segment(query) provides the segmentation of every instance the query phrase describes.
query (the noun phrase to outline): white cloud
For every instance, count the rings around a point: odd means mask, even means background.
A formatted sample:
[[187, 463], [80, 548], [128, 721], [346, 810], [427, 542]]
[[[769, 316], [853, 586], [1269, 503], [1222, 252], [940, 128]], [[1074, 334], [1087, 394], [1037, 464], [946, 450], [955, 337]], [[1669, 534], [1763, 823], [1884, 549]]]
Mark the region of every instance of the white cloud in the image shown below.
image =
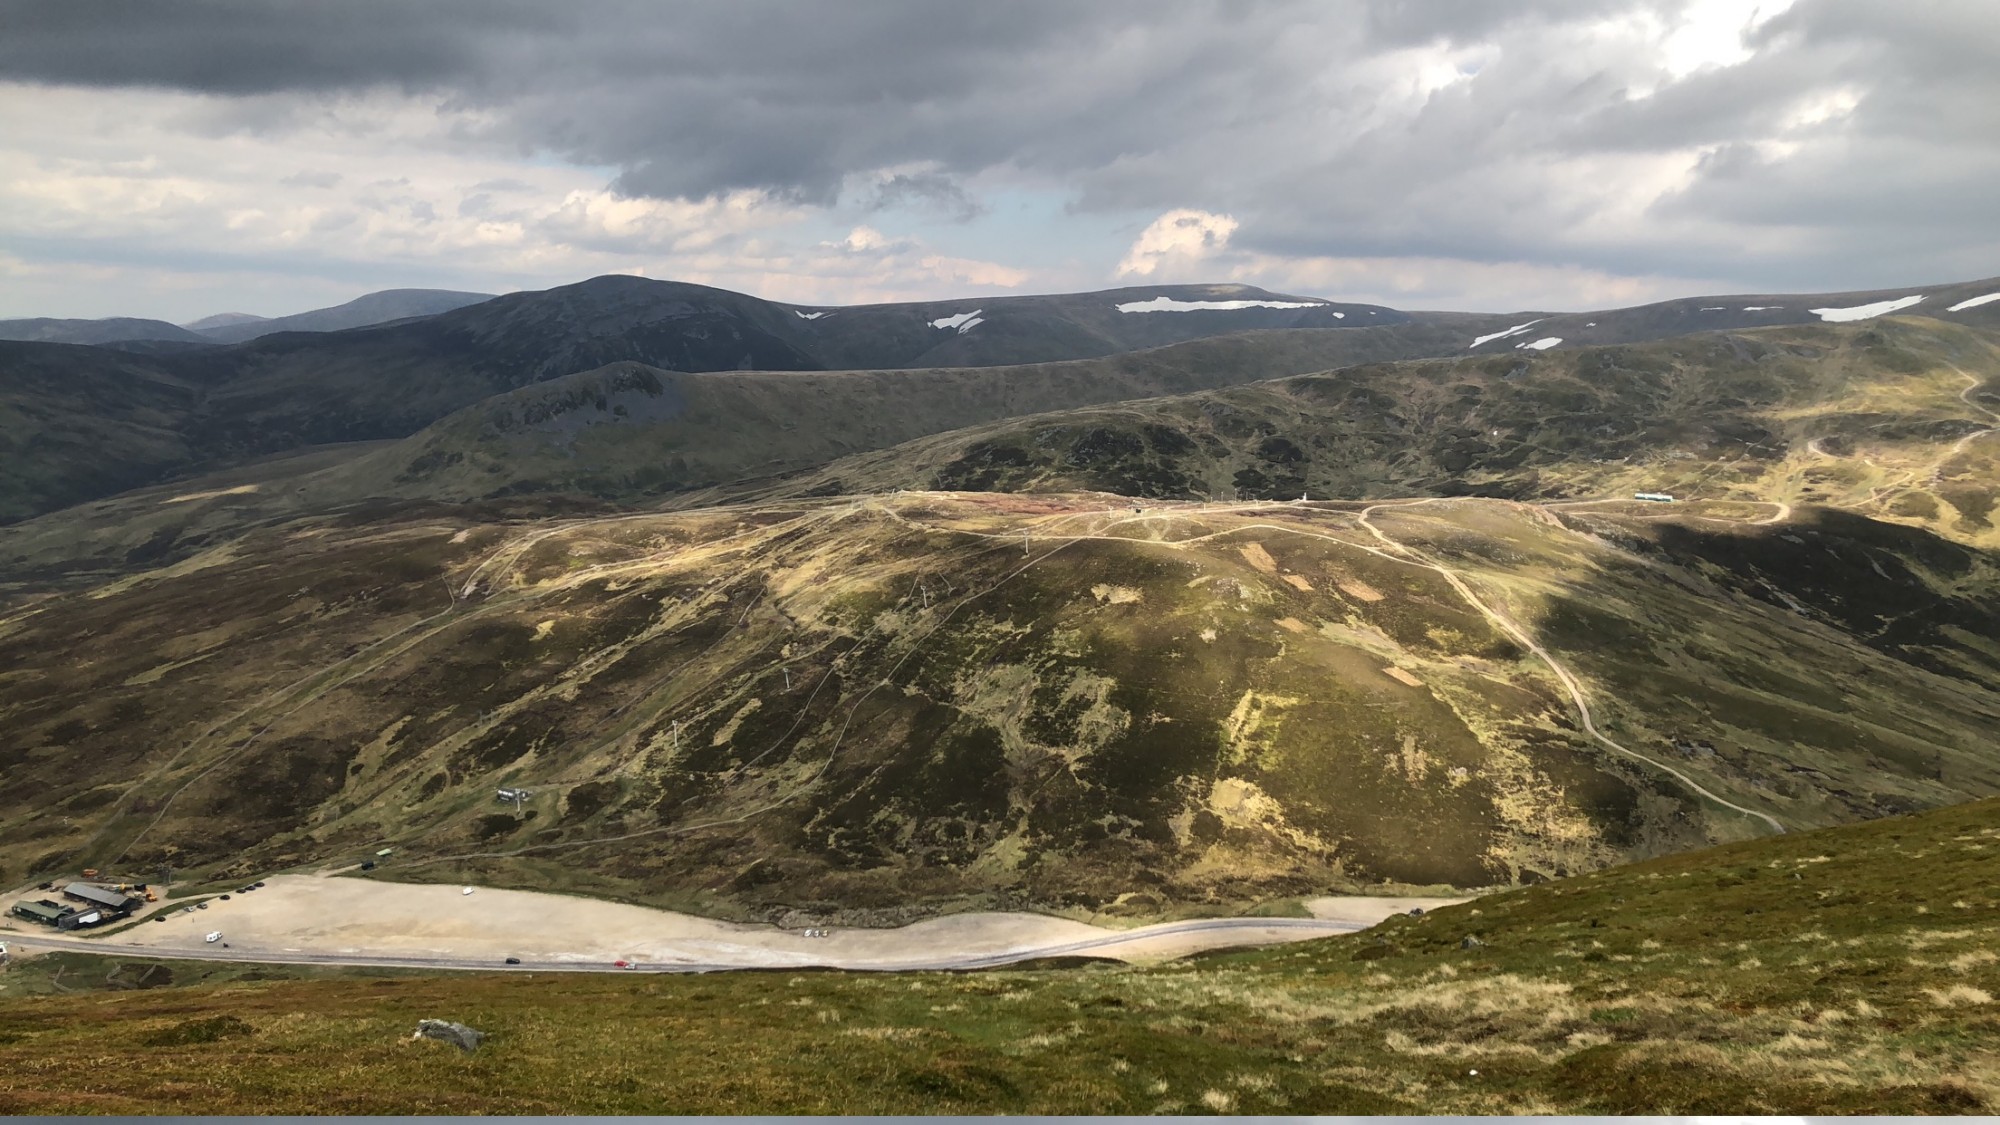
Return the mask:
[[[0, 86], [0, 251], [54, 270], [39, 287], [0, 279], [0, 313], [293, 311], [297, 292], [419, 284], [498, 289], [636, 269], [804, 301], [960, 296], [1004, 289], [1235, 279], [1331, 295], [1478, 308], [1568, 307], [1700, 292], [1823, 291], [1990, 274], [2000, 242], [1990, 186], [2000, 177], [2000, 77], [1990, 63], [2000, 4], [1871, 4], [1863, 0], [1562, 0], [1524, 4], [1268, 3], [1168, 6], [1023, 3], [969, 35], [957, 22], [914, 19], [898, 4], [856, 3], [837, 21], [778, 20], [753, 0], [661, 13], [642, 4], [576, 0], [552, 14], [500, 4], [474, 22], [417, 4], [358, 18], [324, 6], [277, 14], [135, 10], [115, 29], [50, 4], [0, 38], [0, 71], [53, 84]], [[89, 282], [85, 270], [109, 266], [123, 281]]]
[[1231, 236], [1240, 224], [1231, 216], [1184, 208], [1167, 212], [1155, 220], [1141, 233], [1116, 269], [1119, 277], [1177, 274], [1199, 265], [1227, 248]]
[[1792, 6], [1792, 0], [1691, 0], [1683, 9], [1678, 23], [1662, 42], [1661, 56], [1667, 71], [1677, 79], [1705, 67], [1725, 67], [1737, 65], [1752, 57], [1753, 52], [1744, 42], [1746, 35]]
[[808, 304], [930, 298], [945, 290], [1016, 289], [1034, 276], [1028, 269], [961, 256], [862, 224], [834, 243], [811, 238], [817, 211], [754, 189], [699, 200], [637, 199], [608, 190], [609, 171], [522, 159], [513, 149], [491, 150], [475, 137], [483, 122], [389, 94], [329, 103], [315, 113], [257, 114], [254, 135], [216, 99], [184, 94], [128, 95], [0, 87], [0, 245], [31, 234], [39, 251], [0, 257], [0, 315], [148, 315], [183, 321], [225, 309], [277, 315], [395, 285], [430, 285], [491, 291], [546, 287], [617, 272], [685, 279]]
[[880, 232], [869, 226], [861, 225], [853, 228], [842, 242], [838, 244], [841, 248], [856, 252], [866, 252], [878, 250], [888, 246], [889, 242]]

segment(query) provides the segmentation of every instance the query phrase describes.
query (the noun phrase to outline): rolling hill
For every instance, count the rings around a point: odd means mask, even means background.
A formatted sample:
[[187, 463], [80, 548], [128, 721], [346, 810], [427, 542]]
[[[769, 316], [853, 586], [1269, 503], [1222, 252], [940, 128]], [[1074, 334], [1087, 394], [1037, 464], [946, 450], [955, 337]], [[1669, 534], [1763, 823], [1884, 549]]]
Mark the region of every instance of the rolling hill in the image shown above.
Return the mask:
[[[0, 875], [157, 860], [216, 874], [326, 861], [393, 844], [406, 874], [562, 886], [740, 915], [809, 905], [856, 916], [975, 903], [1130, 907], [1247, 902], [1321, 886], [1526, 883], [1736, 837], [1931, 807], [2000, 790], [1986, 732], [2000, 721], [2000, 571], [1991, 519], [2000, 344], [1982, 327], [1918, 315], [1715, 331], [1628, 343], [1462, 354], [1497, 319], [1433, 314], [1361, 328], [1264, 328], [1092, 358], [1003, 367], [675, 372], [632, 357], [716, 367], [744, 349], [805, 366], [857, 349], [826, 326], [865, 314], [968, 340], [1013, 314], [942, 306], [841, 310], [824, 317], [696, 287], [606, 278], [388, 326], [147, 357], [56, 344], [11, 344], [7, 433], [41, 435], [23, 503], [69, 506], [2, 531]], [[1251, 299], [1252, 307], [1162, 313], [1329, 316], [1241, 290], [1185, 289], [1041, 299], [1072, 320], [1157, 316], [1116, 307]], [[146, 450], [140, 477], [206, 461], [227, 466], [200, 479], [100, 496], [129, 482], [78, 477], [103, 447]], [[502, 783], [538, 793], [519, 819], [491, 807]], [[1696, 501], [1656, 506], [1604, 500], [1654, 488]], [[633, 509], [662, 494], [681, 512]]]
[[0, 320], [0, 340], [87, 345], [99, 345], [131, 341], [168, 341], [192, 344], [206, 343], [202, 336], [167, 322], [138, 318], [72, 319], [29, 318], [24, 319]]
[[[0, 623], [0, 766], [0, 879], [81, 866], [172, 864], [220, 878], [397, 848], [388, 875], [578, 889], [739, 917], [806, 907], [861, 921], [975, 904], [1151, 910], [1174, 904], [1232, 904], [1341, 886], [1528, 883], [1727, 839], [1936, 806], [2000, 791], [1990, 738], [2000, 711], [2000, 573], [1994, 555], [1913, 529], [1811, 510], [1773, 525], [1768, 505], [1540, 507], [1473, 499], [1363, 505], [1138, 505], [1115, 497], [915, 493], [686, 512], [507, 522], [519, 511], [431, 505], [361, 508], [257, 531], [161, 570], [23, 605]], [[520, 815], [493, 805], [499, 784], [533, 791]]]
[[185, 326], [210, 342], [236, 343], [280, 332], [327, 332], [364, 327], [438, 314], [492, 299], [492, 294], [430, 289], [392, 289], [370, 293], [340, 305], [272, 318], [254, 317], [243, 314], [222, 314]]
[[1188, 394], [1013, 418], [841, 459], [762, 493], [866, 492], [901, 487], [1019, 491], [1088, 489], [1162, 498], [1358, 498], [1421, 495], [1479, 495], [1543, 500], [1627, 495], [1648, 490], [1693, 497], [1836, 505], [1922, 525], [1963, 541], [2000, 546], [1992, 519], [2000, 473], [2000, 442], [1988, 438], [2000, 424], [2000, 334], [1899, 316], [1858, 325], [1802, 326], [1712, 333], [1627, 346], [1582, 347], [1533, 354], [1375, 364]]
[[56, 344], [0, 342], [0, 466], [0, 525], [145, 485], [181, 470], [196, 458], [184, 429], [199, 400], [200, 389], [160, 369], [146, 359], [107, 349]]
[[[116, 442], [97, 448], [88, 466], [55, 459], [34, 468], [34, 476], [52, 483], [7, 497], [13, 510], [31, 515], [94, 496], [86, 483], [103, 477], [171, 479], [322, 444], [401, 438], [479, 401], [619, 361], [683, 372], [927, 367], [935, 370], [974, 365], [1103, 356], [1135, 348], [1281, 325], [1372, 323], [1403, 323], [1393, 310], [1282, 298], [1242, 286], [1169, 286], [1065, 296], [1003, 298], [954, 312], [962, 302], [872, 306], [810, 312], [721, 290], [616, 275], [540, 293], [519, 293], [429, 316], [337, 332], [277, 332], [225, 348], [155, 341], [119, 345], [140, 350], [117, 359], [138, 383], [169, 381], [199, 389], [185, 409], [168, 421], [188, 455], [165, 467], [140, 450], [132, 466]], [[1195, 303], [1220, 295], [1243, 307], [1121, 313], [1118, 304]], [[75, 353], [14, 350], [0, 354], [0, 380], [13, 365], [49, 366]], [[1105, 399], [1109, 390], [1028, 403], [1029, 410]], [[51, 416], [66, 409], [60, 397], [25, 409]], [[1446, 318], [1459, 329], [1487, 324], [1490, 317]], [[956, 426], [994, 415], [974, 413], [949, 422]], [[1261, 377], [1254, 368], [1233, 373], [1236, 379]], [[31, 382], [13, 389], [19, 397], [35, 393]], [[1444, 347], [1443, 325], [1437, 325], [1435, 346]], [[0, 434], [22, 445], [31, 435]]]
[[1591, 312], [1514, 314], [1505, 327], [1472, 335], [1462, 350], [1472, 354], [1496, 355], [1572, 347], [1627, 343], [1706, 332], [1805, 325], [1856, 323], [1898, 313], [1988, 329], [2000, 329], [2000, 277], [1945, 285], [1921, 285], [1892, 289], [1810, 294], [1745, 294], [1682, 298], [1624, 309]]
[[[1690, 301], [1573, 316], [1580, 327], [1549, 319], [1565, 336], [1530, 337], [1545, 330], [1508, 315], [1417, 313], [1294, 297], [1241, 286], [1158, 286], [1079, 294], [810, 309], [692, 285], [614, 275], [539, 293], [515, 294], [397, 323], [332, 332], [279, 332], [240, 344], [206, 348], [168, 341], [127, 342], [146, 367], [138, 379], [199, 388], [191, 406], [167, 423], [188, 455], [172, 466], [108, 443], [87, 467], [53, 459], [32, 474], [51, 483], [8, 497], [11, 510], [31, 514], [97, 496], [88, 481], [183, 478], [319, 445], [405, 438], [468, 408], [504, 421], [511, 411], [601, 395], [588, 387], [537, 387], [623, 362], [686, 374], [743, 370], [849, 372], [992, 370], [963, 387], [923, 380], [909, 425], [890, 416], [869, 435], [846, 425], [761, 436], [757, 459], [724, 457], [693, 472], [633, 461], [631, 448], [573, 454], [567, 434], [557, 436], [554, 464], [518, 436], [500, 435], [508, 464], [526, 455], [524, 472], [444, 483], [463, 494], [507, 487], [659, 489], [724, 483], [753, 470], [776, 471], [1001, 416], [1302, 373], [1310, 352], [1321, 369], [1384, 359], [1493, 351], [1528, 359], [1581, 346], [1646, 341], [1688, 332], [1734, 329], [1746, 320], [1816, 318], [1811, 309], [1900, 306], [1976, 327], [2000, 316], [2000, 304], [1977, 301], [1995, 281], [1942, 286], [1869, 303], [1870, 293], [1744, 298], [1734, 313]], [[1243, 344], [1225, 373], [1208, 358], [1200, 381], [1137, 387], [1110, 364], [1106, 386], [1087, 388], [1088, 369], [1068, 369], [1069, 390], [939, 413], [933, 400], [989, 397], [994, 371], [1115, 356], [1225, 336], [1269, 336], [1275, 331], [1288, 342]], [[839, 382], [858, 391], [814, 390], [833, 418], [860, 412], [889, 380], [880, 376]], [[463, 435], [446, 435], [413, 457], [478, 457]], [[645, 443], [593, 425], [613, 446]], [[769, 420], [799, 409], [780, 402]], [[1302, 344], [1313, 333], [1342, 339]], [[58, 401], [34, 410], [60, 413]]]

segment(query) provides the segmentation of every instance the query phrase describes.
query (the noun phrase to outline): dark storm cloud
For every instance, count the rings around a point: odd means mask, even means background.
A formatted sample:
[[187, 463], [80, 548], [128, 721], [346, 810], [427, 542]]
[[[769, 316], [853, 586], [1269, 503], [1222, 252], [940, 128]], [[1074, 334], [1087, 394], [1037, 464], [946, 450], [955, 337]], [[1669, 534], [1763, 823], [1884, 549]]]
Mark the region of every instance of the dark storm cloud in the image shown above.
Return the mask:
[[[1619, 274], [1724, 275], [1773, 284], [1830, 284], [1874, 271], [1970, 270], [2000, 247], [1990, 190], [2000, 170], [2000, 4], [1976, 0], [1802, 0], [1748, 35], [1754, 58], [1679, 75], [1663, 69], [1657, 42], [1689, 9], [1687, 0], [1385, 0], [1156, 3], [1050, 0], [959, 7], [909, 0], [817, 4], [738, 0], [665, 6], [633, 0], [280, 3], [0, 2], [0, 79], [102, 87], [162, 87], [265, 101], [389, 88], [484, 112], [483, 142], [614, 169], [623, 193], [695, 199], [748, 188], [793, 201], [973, 213], [981, 175], [1055, 184], [1081, 208], [1126, 214], [1189, 207], [1233, 214], [1236, 248], [1282, 255], [1429, 256], [1581, 266]], [[233, 129], [267, 126], [247, 102]]]

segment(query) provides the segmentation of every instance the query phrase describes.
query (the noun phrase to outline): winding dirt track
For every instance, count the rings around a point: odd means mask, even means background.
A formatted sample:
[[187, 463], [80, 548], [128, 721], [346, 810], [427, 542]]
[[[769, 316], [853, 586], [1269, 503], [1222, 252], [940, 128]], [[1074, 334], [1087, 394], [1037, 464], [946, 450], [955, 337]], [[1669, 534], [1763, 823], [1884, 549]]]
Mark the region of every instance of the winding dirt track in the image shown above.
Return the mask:
[[1593, 739], [1610, 750], [1672, 776], [1697, 794], [1719, 806], [1762, 821], [1777, 833], [1785, 833], [1785, 826], [1772, 815], [1734, 803], [1710, 791], [1679, 770], [1628, 748], [1608, 737], [1596, 726], [1589, 702], [1576, 676], [1534, 639], [1532, 635], [1478, 596], [1456, 572], [1424, 553], [1390, 538], [1369, 518], [1381, 505], [1363, 509], [1359, 517], [1359, 524], [1390, 548], [1408, 555], [1412, 561], [1441, 575], [1471, 605], [1492, 623], [1543, 662], [1563, 686], [1577, 711], [1581, 728]]
[[1973, 400], [1972, 395], [1985, 381], [1953, 365], [1953, 370], [1967, 381], [1967, 386], [1958, 396], [1966, 405], [1992, 419], [1997, 425], [1965, 435], [1956, 441], [1945, 456], [1939, 460], [1938, 466], [1933, 469], [1932, 481], [1935, 483], [1945, 461], [1959, 454], [1967, 444], [1974, 440], [2000, 431], [2000, 413], [1988, 408]]

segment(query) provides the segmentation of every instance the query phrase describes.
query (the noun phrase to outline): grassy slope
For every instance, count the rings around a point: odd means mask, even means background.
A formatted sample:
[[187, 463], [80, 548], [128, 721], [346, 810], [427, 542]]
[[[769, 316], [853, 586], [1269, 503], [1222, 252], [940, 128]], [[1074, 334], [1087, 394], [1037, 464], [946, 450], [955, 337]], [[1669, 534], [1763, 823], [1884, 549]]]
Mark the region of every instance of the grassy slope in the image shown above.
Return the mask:
[[[797, 909], [880, 919], [971, 904], [1027, 903], [1132, 910], [1227, 904], [1373, 882], [1478, 884], [1549, 877], [1760, 830], [1690, 795], [1658, 770], [1591, 746], [1551, 676], [1434, 572], [1383, 556], [1350, 507], [1133, 512], [1112, 498], [913, 495], [508, 527], [454, 507], [368, 512], [270, 530], [156, 573], [45, 601], [0, 625], [4, 877], [118, 859], [246, 873], [399, 845], [395, 876], [557, 886], [736, 915]], [[2000, 720], [2000, 660], [1991, 650], [2000, 570], [1986, 553], [1865, 520], [1762, 527], [1695, 519], [1703, 510], [1566, 516], [1490, 500], [1379, 510], [1376, 526], [1448, 566], [1577, 669], [1613, 737], [1739, 803], [1809, 825], [1932, 806], [2000, 790], [1987, 734]], [[535, 789], [523, 820], [493, 806], [493, 786]]]
[[191, 452], [179, 426], [197, 399], [197, 389], [136, 357], [103, 349], [43, 343], [0, 343], [0, 466], [0, 525], [149, 482], [188, 460]]
[[[0, 1112], [113, 1112], [675, 1112], [1812, 1113], [1978, 1112], [2000, 1105], [2000, 901], [1991, 879], [2000, 802], [1986, 801], [1911, 817], [1730, 845], [1487, 898], [1347, 938], [1149, 967], [882, 976], [780, 973], [687, 977], [459, 977], [253, 981], [286, 970], [223, 970], [220, 981], [139, 990], [164, 976], [201, 982], [209, 970], [131, 962], [112, 976], [75, 958], [17, 964], [0, 979]], [[494, 1035], [474, 1056], [407, 1038], [419, 1018], [459, 1019]], [[120, 988], [50, 997], [57, 969], [71, 988]]]
[[[1003, 490], [1092, 488], [1146, 496], [1605, 495], [1645, 489], [1844, 505], [1989, 545], [2000, 541], [1991, 516], [2000, 442], [1968, 436], [1994, 423], [1994, 336], [1974, 328], [1919, 318], [1773, 328], [1635, 344], [1388, 364], [1376, 361], [1461, 348], [1475, 318], [1432, 315], [1385, 328], [1256, 332], [1095, 360], [996, 369], [679, 375], [627, 366], [588, 371], [483, 400], [396, 444], [296, 473], [297, 459], [247, 466], [218, 476], [262, 488], [163, 509], [155, 492], [117, 496], [0, 531], [0, 566], [22, 580], [118, 570], [135, 550], [145, 559], [182, 556], [238, 529], [381, 496], [448, 499], [501, 495], [583, 496], [617, 502], [667, 492], [680, 504], [915, 487]], [[385, 352], [360, 365], [372, 380], [408, 361]], [[1343, 371], [1241, 385], [1244, 381], [1347, 364]], [[464, 398], [425, 373], [392, 377]], [[1640, 310], [1631, 333], [1676, 326]], [[320, 418], [362, 418], [351, 403]], [[174, 493], [215, 489], [209, 480]]]
[[[1130, 292], [997, 299], [975, 334], [932, 328], [936, 305], [910, 304], [849, 308], [807, 322], [784, 306], [721, 290], [614, 275], [540, 293], [518, 293], [436, 315], [336, 332], [283, 331], [216, 348], [189, 332], [178, 347], [155, 342], [130, 351], [0, 343], [0, 468], [41, 482], [39, 489], [0, 488], [0, 522], [196, 471], [230, 467], [309, 446], [402, 438], [482, 399], [613, 363], [630, 362], [683, 372], [808, 371], [918, 367], [941, 369], [1075, 359], [1266, 327], [1345, 327], [1330, 310], [1252, 310], [1161, 318], [1116, 313], [1112, 304]], [[51, 423], [59, 432], [95, 430], [96, 443], [85, 452], [34, 442]], [[107, 365], [121, 369], [116, 394], [92, 393], [85, 402], [66, 383], [100, 377]], [[172, 442], [171, 454], [113, 424], [136, 413]], [[202, 389], [170, 404], [147, 398], [149, 382]], [[1029, 405], [1032, 410], [1116, 397], [1102, 394]], [[1440, 323], [1484, 326], [1492, 317], [1452, 315]], [[1379, 308], [1378, 323], [1403, 322], [1403, 314]], [[1196, 296], [1205, 287], [1161, 287]], [[1445, 337], [1424, 355], [1449, 349]]]
[[2000, 438], [1969, 436], [2000, 424], [2000, 339], [1989, 332], [1928, 320], [1896, 318], [1848, 326], [1798, 326], [1551, 352], [1364, 366], [1193, 394], [1001, 421], [844, 459], [760, 494], [922, 487], [1005, 491], [1099, 489], [1152, 497], [1355, 497], [1466, 494], [1543, 498], [1618, 495], [1649, 489], [1688, 495], [1842, 505], [1989, 546], [2000, 543], [1992, 516], [2000, 472]]
[[[312, 351], [315, 336], [284, 336], [237, 360], [252, 368], [237, 386], [215, 391], [206, 432], [188, 439], [184, 416], [157, 423], [172, 448], [120, 482], [138, 486], [242, 442], [221, 432], [251, 419], [260, 441], [278, 448], [309, 440], [341, 442], [313, 452], [310, 472], [303, 453], [252, 461], [199, 479], [78, 504], [107, 491], [96, 482], [103, 469], [139, 456], [133, 439], [97, 433], [71, 457], [46, 457], [34, 474], [53, 481], [17, 503], [19, 516], [44, 512], [58, 501], [76, 505], [0, 531], [0, 574], [24, 581], [119, 569], [185, 555], [244, 528], [385, 496], [438, 499], [533, 495], [624, 499], [810, 468], [833, 458], [1010, 415], [1220, 386], [1350, 363], [1446, 352], [1482, 317], [1443, 316], [1415, 325], [1248, 333], [1098, 359], [972, 370], [941, 367], [912, 371], [672, 373], [626, 363], [553, 378], [622, 353], [534, 354], [525, 340], [484, 341], [485, 348], [516, 348], [549, 371], [550, 381], [494, 395], [509, 384], [496, 373], [531, 359], [469, 361], [443, 343], [444, 359], [393, 334], [436, 330], [420, 325], [350, 334], [324, 356]], [[52, 405], [37, 391], [28, 405], [58, 421], [75, 402]], [[386, 449], [355, 439], [408, 433], [455, 412]], [[223, 494], [164, 507], [166, 497], [206, 492]], [[292, 385], [301, 370], [311, 376], [309, 394]], [[357, 392], [348, 377], [388, 388]], [[558, 336], [565, 323], [528, 325]]]
[[1277, 330], [1218, 337], [1096, 359], [968, 369], [939, 368], [823, 373], [726, 372], [688, 375], [627, 365], [586, 372], [481, 401], [327, 482], [340, 495], [390, 495], [458, 499], [519, 492], [570, 491], [613, 497], [696, 488], [812, 467], [857, 451], [883, 448], [915, 437], [1020, 414], [1223, 386], [1294, 373], [1445, 351], [1463, 330], [1441, 324], [1404, 324], [1378, 328]]

